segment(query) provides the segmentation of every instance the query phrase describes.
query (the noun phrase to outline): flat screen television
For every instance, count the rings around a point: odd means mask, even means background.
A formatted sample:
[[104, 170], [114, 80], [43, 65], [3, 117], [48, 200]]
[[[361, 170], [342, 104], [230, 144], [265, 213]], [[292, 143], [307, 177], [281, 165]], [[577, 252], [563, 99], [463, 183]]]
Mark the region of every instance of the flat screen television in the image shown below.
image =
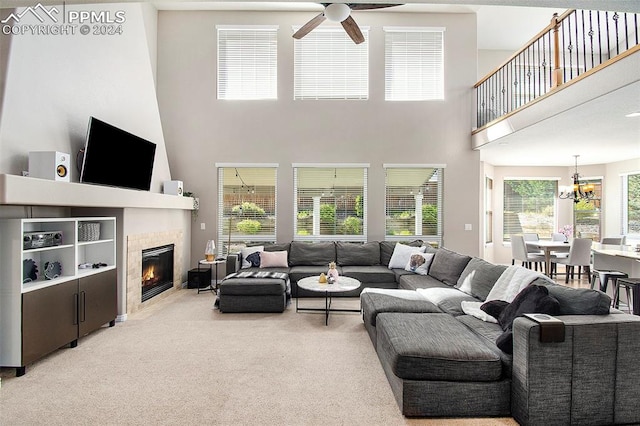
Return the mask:
[[156, 148], [156, 144], [109, 124], [94, 117], [90, 117], [89, 122], [81, 169], [80, 182], [148, 191], [150, 188]]

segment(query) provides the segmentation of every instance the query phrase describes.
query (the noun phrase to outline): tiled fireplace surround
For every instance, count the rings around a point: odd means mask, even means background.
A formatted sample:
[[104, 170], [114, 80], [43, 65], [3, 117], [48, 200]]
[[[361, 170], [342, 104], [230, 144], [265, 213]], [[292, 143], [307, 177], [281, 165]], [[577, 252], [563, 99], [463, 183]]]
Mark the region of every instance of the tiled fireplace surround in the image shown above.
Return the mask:
[[[181, 287], [181, 279], [183, 272], [183, 230], [156, 232], [132, 235], [127, 235], [127, 257], [126, 261], [127, 267], [126, 290], [127, 295], [126, 300], [127, 306], [126, 310], [127, 314], [131, 314], [160, 301]], [[174, 244], [174, 265], [173, 288], [165, 291], [150, 299], [144, 302], [141, 301], [142, 254], [142, 250], [161, 246], [170, 244]]]

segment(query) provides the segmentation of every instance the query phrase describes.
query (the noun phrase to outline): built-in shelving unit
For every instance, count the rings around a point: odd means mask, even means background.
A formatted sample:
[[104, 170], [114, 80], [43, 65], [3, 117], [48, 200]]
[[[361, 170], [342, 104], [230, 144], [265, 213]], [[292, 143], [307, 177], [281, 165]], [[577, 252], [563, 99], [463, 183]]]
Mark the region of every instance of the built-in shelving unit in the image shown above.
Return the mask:
[[[107, 323], [114, 324], [117, 312], [116, 239], [116, 219], [112, 217], [85, 217], [81, 218], [29, 218], [0, 220], [0, 329], [0, 366], [16, 367], [18, 376], [25, 373], [25, 365], [67, 344], [75, 346], [79, 337]], [[80, 232], [89, 226], [94, 232]]]

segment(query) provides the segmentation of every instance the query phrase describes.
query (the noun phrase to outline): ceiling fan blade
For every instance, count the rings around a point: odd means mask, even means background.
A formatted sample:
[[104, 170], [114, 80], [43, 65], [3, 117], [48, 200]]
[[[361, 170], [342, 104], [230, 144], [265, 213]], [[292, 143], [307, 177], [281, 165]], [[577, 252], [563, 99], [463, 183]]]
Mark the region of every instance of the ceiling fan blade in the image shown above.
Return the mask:
[[359, 44], [365, 41], [365, 39], [359, 27], [351, 15], [341, 22], [341, 23], [346, 32], [349, 36], [354, 42], [355, 44]]
[[293, 34], [293, 38], [300, 39], [306, 35], [326, 20], [324, 13], [324, 11], [309, 21]]

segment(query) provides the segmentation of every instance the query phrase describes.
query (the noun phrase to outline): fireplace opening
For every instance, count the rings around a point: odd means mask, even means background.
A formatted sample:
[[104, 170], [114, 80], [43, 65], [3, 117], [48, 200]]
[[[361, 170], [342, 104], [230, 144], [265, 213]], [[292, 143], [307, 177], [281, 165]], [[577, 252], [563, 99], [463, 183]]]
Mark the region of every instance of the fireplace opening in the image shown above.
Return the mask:
[[143, 302], [173, 287], [174, 263], [174, 244], [142, 250], [142, 275], [141, 279], [142, 285], [142, 302]]

